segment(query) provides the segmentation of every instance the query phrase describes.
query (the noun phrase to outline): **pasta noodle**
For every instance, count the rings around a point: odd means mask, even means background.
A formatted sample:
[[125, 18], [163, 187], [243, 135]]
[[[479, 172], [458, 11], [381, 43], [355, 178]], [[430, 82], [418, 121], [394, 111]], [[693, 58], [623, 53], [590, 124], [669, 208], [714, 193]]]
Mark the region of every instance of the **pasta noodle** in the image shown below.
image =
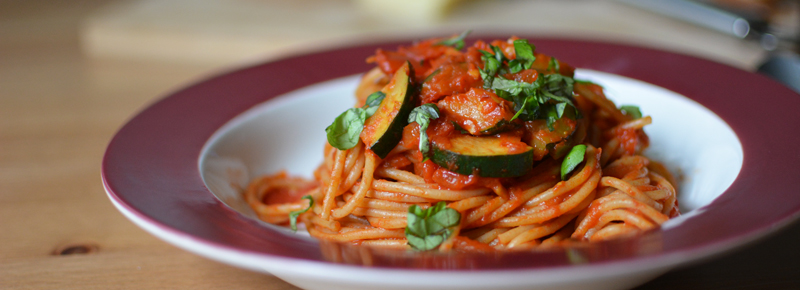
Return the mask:
[[[660, 164], [641, 155], [650, 142], [642, 127], [654, 122], [650, 116], [640, 116], [637, 108], [619, 107], [606, 98], [600, 85], [572, 79], [574, 69], [566, 63], [535, 51], [535, 47], [515, 37], [489, 42], [477, 41], [463, 51], [460, 37], [446, 39], [430, 39], [389, 51], [379, 50], [367, 60], [377, 66], [364, 75], [356, 90], [356, 105], [347, 124], [360, 120], [364, 125], [337, 129], [336, 121], [331, 125], [322, 163], [314, 173], [314, 181], [299, 179], [282, 172], [253, 180], [244, 193], [244, 198], [261, 220], [286, 226], [296, 217], [311, 236], [321, 239], [392, 248], [419, 248], [417, 239], [437, 250], [490, 250], [521, 249], [605, 240], [630, 236], [656, 227], [679, 214], [674, 177]], [[411, 239], [417, 229], [411, 224], [430, 217], [451, 208], [458, 218], [452, 226], [441, 223], [437, 232]], [[350, 145], [339, 144], [344, 133], [331, 137], [334, 130], [357, 130]], [[411, 113], [403, 113], [405, 102], [410, 102]], [[381, 122], [391, 123], [381, 136]], [[387, 136], [394, 133], [399, 137], [393, 141]], [[377, 143], [392, 145], [382, 150]], [[384, 97], [376, 102], [373, 96]]]

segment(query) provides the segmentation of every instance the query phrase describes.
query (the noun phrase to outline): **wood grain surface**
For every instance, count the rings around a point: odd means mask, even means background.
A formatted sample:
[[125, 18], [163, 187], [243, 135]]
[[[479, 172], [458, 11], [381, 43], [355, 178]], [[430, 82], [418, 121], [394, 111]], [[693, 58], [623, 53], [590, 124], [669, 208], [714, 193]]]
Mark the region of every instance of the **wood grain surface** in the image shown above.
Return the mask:
[[[226, 69], [231, 63], [173, 62], [162, 59], [132, 59], [121, 57], [87, 57], [81, 48], [79, 32], [85, 20], [110, 1], [96, 0], [65, 1], [0, 1], [0, 289], [297, 289], [273, 276], [246, 271], [205, 259], [181, 250], [151, 236], [124, 218], [107, 200], [100, 178], [100, 164], [105, 147], [117, 129], [147, 104], [188, 83]], [[641, 289], [800, 289], [800, 226], [794, 225], [778, 233], [738, 251], [675, 270], [645, 285]]]

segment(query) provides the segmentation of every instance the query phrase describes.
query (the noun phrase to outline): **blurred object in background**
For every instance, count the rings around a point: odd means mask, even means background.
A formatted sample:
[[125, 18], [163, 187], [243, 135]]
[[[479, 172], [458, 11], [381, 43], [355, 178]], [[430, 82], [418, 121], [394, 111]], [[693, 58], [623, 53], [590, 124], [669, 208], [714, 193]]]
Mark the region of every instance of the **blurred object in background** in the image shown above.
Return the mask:
[[543, 37], [572, 38], [612, 42], [649, 47], [707, 58], [752, 71], [768, 55], [757, 43], [746, 41], [683, 21], [627, 5], [616, 0], [356, 0], [175, 0], [169, 1], [147, 0], [131, 0], [113, 3], [88, 17], [79, 31], [84, 52], [91, 58], [122, 58], [232, 66], [278, 58], [290, 54], [321, 50], [332, 47], [401, 38], [453, 35], [472, 28], [474, 35], [496, 34], [537, 35]]
[[446, 16], [458, 2], [463, 2], [463, 0], [353, 0], [359, 11], [366, 15], [381, 19], [387, 22], [392, 22], [405, 25], [412, 25], [415, 23], [436, 23], [444, 20]]
[[756, 70], [778, 81], [800, 93], [800, 2], [793, 0], [708, 0], [700, 1], [678, 0], [619, 0], [624, 3], [688, 22], [740, 38], [757, 43], [767, 52], [761, 63], [756, 66]]

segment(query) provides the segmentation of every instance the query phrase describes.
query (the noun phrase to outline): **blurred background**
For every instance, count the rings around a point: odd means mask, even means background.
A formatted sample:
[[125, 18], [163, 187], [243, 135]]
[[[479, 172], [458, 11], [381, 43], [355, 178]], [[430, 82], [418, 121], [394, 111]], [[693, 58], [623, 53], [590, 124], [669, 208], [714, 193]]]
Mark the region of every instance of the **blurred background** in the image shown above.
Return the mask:
[[[168, 245], [137, 228], [116, 211], [106, 197], [100, 178], [100, 165], [105, 147], [117, 129], [146, 105], [194, 81], [241, 66], [306, 52], [400, 37], [447, 36], [472, 28], [475, 35], [496, 33], [599, 40], [654, 48], [706, 58], [748, 71], [771, 71], [769, 64], [778, 59], [778, 68], [797, 62], [796, 52], [800, 27], [800, 2], [793, 0], [435, 0], [90, 0], [50, 1], [0, 0], [0, 288], [66, 289], [89, 285], [99, 289], [130, 288], [239, 288], [296, 289], [273, 277], [244, 271], [201, 258]], [[796, 225], [749, 248], [718, 259], [675, 271], [641, 287], [645, 289], [665, 289], [680, 285], [683, 289], [725, 289], [800, 288], [800, 253], [797, 249], [800, 227]], [[782, 72], [796, 82], [800, 77]]]

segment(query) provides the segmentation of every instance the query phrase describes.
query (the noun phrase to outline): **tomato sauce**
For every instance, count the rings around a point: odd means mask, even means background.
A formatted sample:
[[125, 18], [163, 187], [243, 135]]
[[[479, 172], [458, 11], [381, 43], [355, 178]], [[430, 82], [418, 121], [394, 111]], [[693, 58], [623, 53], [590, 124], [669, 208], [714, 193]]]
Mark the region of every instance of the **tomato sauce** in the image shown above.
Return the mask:
[[310, 182], [306, 181], [305, 183], [297, 183], [292, 187], [277, 187], [272, 189], [265, 193], [262, 202], [268, 205], [284, 204], [289, 203], [297, 202], [311, 190], [318, 186], [316, 182]]

